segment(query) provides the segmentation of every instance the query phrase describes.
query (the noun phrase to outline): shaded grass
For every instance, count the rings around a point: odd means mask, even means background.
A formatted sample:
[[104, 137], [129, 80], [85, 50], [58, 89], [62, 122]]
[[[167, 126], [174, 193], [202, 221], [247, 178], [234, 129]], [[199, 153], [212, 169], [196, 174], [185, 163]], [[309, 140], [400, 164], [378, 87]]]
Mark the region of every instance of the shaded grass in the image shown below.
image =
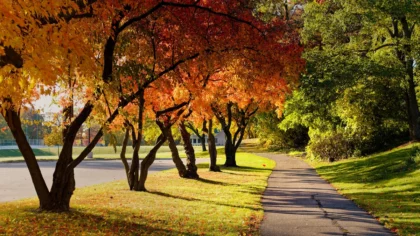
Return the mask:
[[188, 180], [179, 178], [175, 169], [150, 175], [147, 184], [148, 192], [129, 192], [126, 181], [119, 181], [77, 189], [71, 203], [73, 211], [64, 214], [48, 213], [39, 213], [34, 210], [37, 206], [37, 199], [29, 199], [8, 203], [0, 204], [0, 234], [85, 235], [219, 235], [259, 235], [259, 225], [263, 216], [263, 210], [260, 200], [267, 183], [267, 179], [275, 163], [268, 159], [250, 154], [238, 153], [237, 158], [238, 163], [243, 168], [222, 168], [222, 172], [207, 172], [208, 164], [199, 164], [200, 180]]
[[385, 152], [373, 155], [363, 158], [346, 160], [334, 163], [316, 162], [310, 162], [321, 176], [334, 185], [340, 193], [353, 200], [360, 206], [368, 211], [373, 215], [388, 228], [400, 235], [420, 235], [420, 165], [409, 158], [416, 154], [417, 145], [410, 145]]
[[[93, 159], [104, 160], [116, 160], [121, 158], [119, 156], [121, 148], [117, 146], [117, 154], [112, 147], [95, 147], [93, 151]], [[33, 149], [38, 161], [39, 160], [41, 161], [58, 160], [58, 152], [57, 147], [52, 147], [46, 148]], [[0, 162], [22, 162], [23, 158], [20, 151], [17, 149], [0, 149]], [[168, 146], [164, 146], [159, 149], [156, 158], [170, 158], [171, 154]], [[197, 158], [208, 157], [208, 152], [201, 151], [201, 146], [194, 146]], [[142, 146], [140, 150], [140, 157], [144, 158], [153, 146]], [[84, 147], [74, 147], [74, 157], [76, 157], [83, 151]], [[177, 146], [181, 157], [186, 157], [183, 146]], [[131, 148], [127, 148], [126, 156], [129, 158], [131, 157], [133, 151]]]

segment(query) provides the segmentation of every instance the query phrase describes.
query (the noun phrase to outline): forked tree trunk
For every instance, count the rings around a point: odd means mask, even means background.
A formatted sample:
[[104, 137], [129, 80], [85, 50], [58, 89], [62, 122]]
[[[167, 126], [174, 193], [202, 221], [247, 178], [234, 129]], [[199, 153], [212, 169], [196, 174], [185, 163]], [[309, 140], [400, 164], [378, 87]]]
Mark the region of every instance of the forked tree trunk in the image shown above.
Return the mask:
[[139, 171], [140, 163], [139, 152], [141, 144], [143, 127], [144, 103], [145, 104], [144, 94], [144, 90], [140, 89], [139, 88], [140, 93], [138, 97], [139, 102], [138, 107], [139, 111], [138, 112], [138, 124], [137, 137], [135, 137], [135, 133], [134, 128], [132, 128], [133, 136], [133, 146], [134, 146], [132, 162], [131, 167], [129, 173], [129, 180], [130, 190], [137, 190], [138, 188]]
[[156, 143], [155, 145], [146, 156], [141, 163], [140, 172], [140, 177], [137, 182], [135, 190], [138, 191], [148, 191], [145, 187], [145, 183], [147, 179], [148, 173], [148, 171], [151, 165], [152, 165], [156, 158], [156, 153], [166, 140], [166, 138], [162, 133], [158, 138]]
[[184, 145], [184, 149], [187, 156], [187, 172], [188, 178], [193, 178], [198, 179], [199, 177], [197, 170], [195, 154], [194, 149], [191, 143], [190, 136], [186, 128], [184, 121], [180, 121], [178, 126], [180, 131], [181, 135]]
[[219, 166], [217, 166], [217, 153], [215, 141], [215, 138], [213, 134], [212, 121], [210, 118], [209, 123], [209, 127], [208, 131], [206, 127], [203, 127], [203, 132], [205, 132], [208, 136], [208, 147], [210, 158], [209, 172], [210, 171], [219, 172], [221, 171]]
[[[69, 211], [70, 207], [70, 200], [72, 196], [75, 189], [74, 168], [66, 169], [66, 166], [72, 161], [64, 162], [59, 163], [57, 161], [56, 170], [53, 176], [53, 183], [52, 187], [50, 191], [50, 204], [42, 210], [57, 211], [59, 212], [64, 211]], [[70, 155], [73, 153], [70, 151], [63, 152], [63, 150], [59, 156], [66, 155]]]

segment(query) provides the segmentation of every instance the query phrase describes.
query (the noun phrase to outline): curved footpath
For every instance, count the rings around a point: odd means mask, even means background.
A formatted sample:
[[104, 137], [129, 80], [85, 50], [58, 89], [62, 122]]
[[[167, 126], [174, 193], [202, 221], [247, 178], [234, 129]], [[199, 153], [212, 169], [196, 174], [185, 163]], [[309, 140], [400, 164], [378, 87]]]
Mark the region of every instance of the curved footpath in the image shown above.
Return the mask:
[[258, 155], [272, 159], [277, 163], [268, 181], [268, 186], [263, 195], [262, 202], [264, 209], [264, 218], [261, 228], [261, 234], [264, 236], [274, 236], [289, 235], [293, 236], [328, 235], [394, 235], [381, 225], [370, 215], [360, 208], [354, 203], [340, 195], [329, 183], [319, 177], [315, 170], [306, 163], [298, 159], [281, 154], [259, 153]]

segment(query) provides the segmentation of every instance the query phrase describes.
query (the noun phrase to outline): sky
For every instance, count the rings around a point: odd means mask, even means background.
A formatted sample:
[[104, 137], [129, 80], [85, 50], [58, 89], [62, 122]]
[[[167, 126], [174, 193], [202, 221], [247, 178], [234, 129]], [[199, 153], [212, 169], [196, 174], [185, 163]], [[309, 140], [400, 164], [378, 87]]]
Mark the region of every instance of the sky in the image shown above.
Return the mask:
[[39, 99], [33, 103], [35, 109], [39, 109], [41, 114], [52, 113], [50, 112], [55, 113], [60, 112], [61, 109], [60, 108], [56, 103], [55, 105], [52, 96], [41, 96], [40, 99]]

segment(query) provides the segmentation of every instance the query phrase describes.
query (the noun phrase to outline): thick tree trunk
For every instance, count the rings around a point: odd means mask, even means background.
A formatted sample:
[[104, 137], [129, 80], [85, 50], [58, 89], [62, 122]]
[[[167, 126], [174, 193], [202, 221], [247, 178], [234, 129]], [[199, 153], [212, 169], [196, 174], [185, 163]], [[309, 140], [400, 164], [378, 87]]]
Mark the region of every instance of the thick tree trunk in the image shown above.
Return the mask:
[[232, 141], [232, 138], [230, 132], [227, 132], [227, 134], [225, 130], [226, 138], [225, 149], [225, 153], [226, 159], [224, 166], [229, 167], [237, 167], [236, 160], [236, 151], [235, 146]]
[[194, 149], [191, 143], [190, 136], [186, 128], [184, 121], [181, 121], [178, 126], [180, 131], [181, 135], [184, 145], [184, 149], [187, 156], [187, 172], [188, 178], [193, 178], [197, 179], [200, 177], [197, 173], [196, 159], [195, 156]]
[[[75, 189], [74, 169], [70, 168], [63, 171], [57, 171], [57, 169], [63, 170], [71, 162], [65, 163], [67, 162], [62, 162], [56, 166], [56, 170], [53, 177], [53, 184], [50, 193], [50, 203], [43, 210], [53, 211], [58, 212], [69, 211], [70, 207], [70, 200], [72, 196]], [[71, 155], [71, 151], [66, 153]], [[60, 156], [63, 155], [63, 151], [62, 151]]]
[[212, 121], [210, 118], [209, 123], [209, 129], [207, 133], [208, 137], [208, 146], [210, 158], [210, 163], [209, 170], [212, 171], [219, 172], [221, 171], [219, 166], [217, 166], [217, 153], [215, 139], [214, 135], [213, 134]]
[[48, 206], [50, 202], [49, 191], [42, 174], [34, 153], [27, 140], [22, 128], [19, 113], [11, 108], [6, 111], [6, 116], [4, 116], [5, 119], [15, 139], [19, 149], [21, 152], [27, 166], [39, 200], [40, 206], [41, 211]]
[[148, 170], [155, 160], [156, 158], [156, 154], [158, 150], [163, 144], [166, 140], [166, 138], [162, 133], [158, 138], [156, 143], [155, 145], [141, 163], [140, 171], [140, 177], [138, 181], [138, 183], [135, 190], [138, 191], [147, 191], [145, 187], [145, 183], [147, 179], [148, 174]]
[[177, 169], [180, 177], [184, 178], [188, 177], [187, 174], [187, 170], [179, 155], [179, 153], [174, 140], [171, 128], [169, 127], [164, 130], [161, 131], [166, 133], [165, 134], [165, 135], [168, 141], [170, 150], [171, 150], [172, 158], [173, 162], [174, 162]]

